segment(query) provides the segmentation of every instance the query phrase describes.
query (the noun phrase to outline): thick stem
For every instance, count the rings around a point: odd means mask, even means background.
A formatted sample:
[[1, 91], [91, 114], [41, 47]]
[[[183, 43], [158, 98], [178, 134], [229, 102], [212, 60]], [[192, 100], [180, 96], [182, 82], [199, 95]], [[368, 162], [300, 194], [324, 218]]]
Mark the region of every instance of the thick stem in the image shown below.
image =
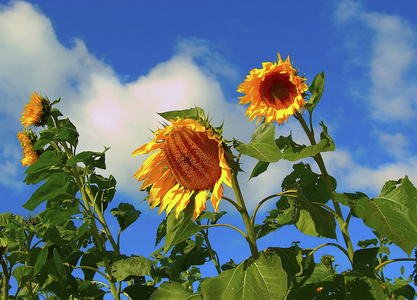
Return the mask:
[[241, 190], [238, 183], [237, 176], [237, 172], [232, 170], [231, 174], [232, 178], [232, 184], [234, 192], [239, 208], [238, 210], [242, 217], [243, 222], [244, 222], [247, 234], [246, 239], [249, 245], [252, 257], [255, 261], [259, 256], [259, 252], [257, 247], [255, 235], [253, 226], [245, 204]]
[[2, 257], [1, 264], [3, 272], [3, 275], [1, 279], [2, 280], [1, 291], [2, 289], [1, 298], [3, 300], [8, 300], [9, 281], [9, 276], [7, 268], [7, 264], [5, 260]]
[[[337, 216], [336, 218], [342, 233], [348, 251], [350, 262], [353, 263], [353, 258], [354, 252], [348, 229], [348, 222], [344, 221], [342, 212], [340, 206], [338, 202], [334, 201], [334, 197], [333, 193], [335, 192], [335, 188], [330, 180], [330, 176], [327, 171], [322, 157], [320, 153], [317, 153], [313, 158], [317, 164], [321, 172], [327, 188], [331, 197], [332, 202]], [[296, 113], [295, 116], [299, 121], [305, 132], [312, 146], [316, 144], [315, 138], [312, 132], [308, 127], [303, 117], [300, 113]]]
[[[99, 234], [96, 222], [95, 221], [95, 217], [90, 208], [90, 204], [95, 203], [94, 199], [92, 195], [91, 191], [88, 186], [85, 185], [84, 180], [79, 173], [76, 165], [71, 165], [71, 172], [76, 181], [78, 187], [81, 193], [84, 204], [86, 214], [91, 218], [91, 227], [94, 238], [96, 241], [100, 252], [106, 253], [105, 244]], [[105, 271], [108, 275], [106, 278], [108, 279], [110, 290], [115, 300], [120, 300], [120, 294], [116, 286], [112, 281], [110, 277], [111, 272], [110, 268], [110, 264], [107, 257], [103, 257]], [[73, 155], [72, 151], [70, 150], [65, 142], [62, 142], [61, 144], [68, 158], [71, 158]], [[96, 212], [99, 217], [101, 223], [106, 225], [106, 223], [100, 209], [97, 209]], [[58, 133], [60, 130], [59, 121], [57, 117], [53, 117]], [[116, 245], [112, 237], [112, 246]], [[109, 233], [107, 226], [105, 226], [106, 230], [106, 234]], [[117, 248], [119, 247], [115, 247], [115, 252]]]

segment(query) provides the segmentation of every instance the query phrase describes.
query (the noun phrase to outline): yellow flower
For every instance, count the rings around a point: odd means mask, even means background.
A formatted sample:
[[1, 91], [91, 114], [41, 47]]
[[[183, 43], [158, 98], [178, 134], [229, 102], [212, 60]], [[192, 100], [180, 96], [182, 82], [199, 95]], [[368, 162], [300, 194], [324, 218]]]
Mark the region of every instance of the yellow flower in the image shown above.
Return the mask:
[[48, 99], [44, 97], [40, 96], [35, 92], [33, 92], [30, 98], [30, 101], [25, 106], [24, 111], [20, 120], [25, 128], [31, 125], [40, 126], [45, 124], [50, 113], [50, 104]]
[[38, 158], [38, 152], [33, 150], [33, 146], [37, 139], [35, 134], [30, 130], [29, 131], [25, 130], [26, 131], [19, 132], [17, 135], [23, 149], [23, 159], [21, 160], [22, 166], [29, 166], [35, 162], [36, 162]]
[[271, 122], [277, 121], [280, 125], [287, 120], [289, 116], [294, 114], [295, 111], [299, 111], [304, 107], [305, 101], [302, 94], [308, 89], [307, 85], [303, 83], [306, 79], [297, 75], [297, 71], [292, 66], [288, 57], [284, 63], [281, 58], [278, 52], [278, 63], [266, 62], [262, 63], [262, 69], [253, 69], [244, 81], [239, 86], [237, 91], [247, 95], [239, 97], [240, 101], [239, 103], [244, 105], [250, 103], [246, 112], [250, 122], [258, 116], [257, 124], [265, 115], [265, 122]]
[[206, 129], [203, 125], [192, 119], [178, 119], [177, 121], [171, 120], [171, 124], [162, 129], [155, 130], [155, 138], [150, 142], [143, 145], [133, 152], [132, 155], [145, 154], [158, 150], [148, 158], [134, 176], [139, 181], [144, 180], [141, 190], [151, 186], [149, 193], [149, 203], [152, 209], [160, 204], [159, 214], [166, 209], [167, 215], [175, 207], [175, 214], [177, 218], [180, 212], [184, 210], [192, 197], [195, 197], [195, 206], [193, 216], [194, 221], [206, 207], [206, 203], [209, 192], [211, 191], [211, 202], [216, 212], [218, 212], [219, 204], [223, 193], [222, 182], [232, 187], [230, 168], [226, 161], [222, 141], [216, 137], [210, 129]]

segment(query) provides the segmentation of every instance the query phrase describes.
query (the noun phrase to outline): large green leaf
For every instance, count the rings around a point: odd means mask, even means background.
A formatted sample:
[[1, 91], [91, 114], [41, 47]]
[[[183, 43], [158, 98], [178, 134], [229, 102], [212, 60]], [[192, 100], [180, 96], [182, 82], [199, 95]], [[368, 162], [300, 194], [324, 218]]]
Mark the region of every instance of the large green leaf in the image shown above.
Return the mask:
[[50, 178], [33, 193], [31, 197], [23, 206], [26, 209], [33, 211], [37, 206], [46, 201], [52, 200], [56, 197], [64, 194], [68, 194], [68, 198], [74, 197], [66, 192], [72, 179], [71, 175], [64, 173], [53, 173]]
[[[329, 135], [328, 136], [327, 128], [322, 121], [319, 125], [322, 127], [321, 138], [320, 142], [315, 145], [305, 146], [307, 145], [300, 145], [294, 142], [291, 135], [286, 137], [282, 136], [275, 140], [275, 142], [278, 147], [282, 152], [282, 159], [290, 161], [296, 161], [305, 158], [309, 157], [313, 157], [321, 152], [334, 151], [335, 149], [335, 145], [333, 141]], [[259, 175], [266, 171], [270, 163], [265, 160], [260, 160], [255, 166], [250, 175], [250, 179]]]
[[235, 300], [240, 299], [255, 300], [260, 299], [264, 300], [275, 299], [275, 300], [284, 299], [287, 293], [287, 275], [282, 267], [280, 257], [274, 253], [267, 253], [261, 252], [258, 260], [252, 262], [248, 261], [243, 262], [235, 269], [225, 271], [216, 277], [204, 279], [201, 283], [201, 292], [204, 299], [217, 300]]
[[132, 300], [146, 300], [150, 299], [150, 296], [158, 289], [154, 286], [150, 285], [151, 286], [145, 285], [144, 285], [140, 282], [137, 284], [129, 285], [123, 289], [123, 293], [127, 294], [130, 298]]
[[275, 162], [281, 159], [282, 155], [279, 149], [275, 143], [275, 125], [271, 123], [261, 123], [256, 129], [253, 134], [251, 140], [247, 145], [234, 139], [234, 148], [240, 153], [257, 159], [264, 162]]
[[322, 121], [319, 125], [323, 128], [320, 136], [322, 140], [315, 145], [305, 146], [307, 145], [299, 145], [294, 142], [291, 135], [287, 137], [280, 136], [276, 141], [277, 146], [283, 151], [282, 158], [289, 161], [296, 161], [305, 158], [309, 157], [313, 157], [321, 152], [334, 151], [335, 149], [335, 145], [332, 139], [328, 134], [327, 128]]
[[67, 162], [69, 165], [73, 165], [78, 163], [81, 162], [85, 164], [90, 170], [94, 170], [94, 168], [106, 169], [105, 158], [105, 152], [109, 149], [107, 148], [102, 152], [84, 151], [70, 158]]
[[163, 282], [157, 291], [152, 294], [150, 299], [153, 300], [192, 300], [201, 299], [201, 296], [198, 294], [194, 294], [191, 292], [186, 290], [180, 283], [176, 282]]
[[141, 213], [139, 210], [135, 209], [135, 208], [132, 204], [124, 203], [120, 203], [118, 207], [119, 208], [114, 208], [110, 211], [112, 215], [116, 217], [120, 227], [123, 232], [124, 230], [138, 219]]
[[297, 245], [288, 248], [272, 247], [268, 247], [268, 252], [272, 252], [277, 254], [281, 258], [282, 266], [284, 270], [287, 274], [287, 278], [288, 282], [296, 281], [296, 279], [303, 271], [302, 260], [303, 262], [302, 249]]
[[28, 167], [25, 171], [26, 177], [24, 181], [28, 184], [36, 184], [43, 180], [49, 176], [53, 173], [61, 171], [65, 164], [61, 161], [62, 157], [62, 153], [54, 151], [45, 151], [38, 159], [37, 161]]
[[[324, 204], [331, 199], [331, 195], [327, 187], [325, 180], [322, 175], [313, 172], [309, 164], [305, 164], [301, 162], [292, 166], [294, 171], [285, 177], [282, 183], [282, 191], [297, 189], [301, 190], [307, 199], [311, 202], [318, 202]], [[336, 188], [336, 180], [331, 176], [330, 180], [334, 189]]]
[[352, 194], [345, 193], [343, 194], [335, 194], [336, 200], [351, 207], [356, 215], [363, 220], [365, 224], [387, 238], [401, 248], [410, 256], [413, 248], [417, 247], [417, 214], [416, 210], [417, 204], [417, 190], [409, 180], [408, 177], [395, 181], [390, 181], [386, 182], [381, 192], [380, 196], [370, 199], [364, 193]]
[[375, 278], [375, 268], [378, 264], [377, 255], [379, 252], [379, 248], [375, 247], [372, 248], [355, 250], [353, 258], [353, 270], [365, 275], [371, 278]]
[[154, 262], [144, 257], [140, 256], [132, 256], [125, 259], [116, 260], [111, 267], [112, 276], [114, 276], [118, 282], [126, 279], [131, 276], [143, 276], [150, 275], [152, 267], [154, 264]]
[[320, 206], [316, 204], [312, 203], [304, 197], [299, 197], [290, 199], [297, 202], [300, 206], [299, 217], [295, 225], [299, 230], [305, 234], [313, 236], [321, 237], [325, 237], [335, 239], [337, 238], [335, 230], [336, 230], [336, 223], [334, 218], [332, 214], [327, 210]]
[[415, 299], [416, 293], [415, 289], [407, 282], [402, 278], [395, 278], [395, 282], [384, 282], [383, 284], [385, 288], [386, 288], [397, 297], [396, 299], [403, 300], [401, 299], [413, 300]]
[[21, 265], [23, 266], [17, 266], [17, 267], [13, 269], [12, 274], [13, 276], [19, 284], [19, 286], [22, 286], [33, 277], [34, 273], [33, 267], [31, 266], [25, 266]]
[[373, 299], [386, 299], [380, 280], [370, 278], [357, 271], [349, 271], [339, 274], [333, 272], [323, 265], [321, 264], [315, 264], [314, 271], [310, 274], [308, 276], [307, 280], [304, 280], [301, 286], [297, 286], [292, 289], [289, 295], [289, 299], [296, 300], [312, 299], [321, 300], [321, 299], [344, 300]]

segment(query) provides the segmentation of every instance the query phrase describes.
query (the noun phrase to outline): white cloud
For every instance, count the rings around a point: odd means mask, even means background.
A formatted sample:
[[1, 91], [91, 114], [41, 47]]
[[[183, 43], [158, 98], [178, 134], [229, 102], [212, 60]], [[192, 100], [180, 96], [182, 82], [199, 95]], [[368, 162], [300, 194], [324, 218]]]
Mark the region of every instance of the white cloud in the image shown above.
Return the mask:
[[381, 144], [388, 153], [393, 156], [400, 160], [404, 159], [404, 158], [409, 156], [409, 152], [406, 149], [409, 143], [407, 142], [406, 138], [403, 134], [399, 133], [393, 134], [389, 134], [382, 131], [375, 131], [378, 136], [379, 140]]
[[379, 165], [378, 167], [372, 168], [357, 163], [350, 153], [344, 150], [336, 150], [336, 151], [323, 154], [324, 159], [329, 172], [333, 176], [338, 180], [338, 186], [342, 186], [342, 190], [339, 189], [339, 192], [350, 192], [361, 191], [367, 193], [372, 197], [378, 195], [386, 181], [393, 180], [397, 180], [403, 178], [407, 175], [412, 183], [417, 183], [417, 158], [413, 157], [409, 157], [396, 162]]
[[[335, 13], [336, 22], [345, 28], [344, 35], [349, 36], [349, 42], [355, 40], [359, 46], [352, 48], [355, 52], [350, 51], [351, 59], [365, 63], [365, 70], [369, 70], [369, 76], [371, 83], [368, 90], [360, 91], [352, 87], [358, 95], [362, 95], [362, 101], [368, 101], [372, 109], [372, 118], [385, 121], [412, 119], [417, 115], [417, 84], [415, 80], [417, 75], [415, 71], [417, 66], [416, 60], [417, 56], [417, 30], [408, 21], [398, 16], [366, 11], [359, 1], [344, 0], [339, 3]], [[348, 25], [354, 25], [354, 29], [349, 29]], [[357, 59], [362, 56], [370, 59]]]
[[[132, 176], [146, 158], [141, 156], [131, 157], [131, 152], [152, 138], [151, 130], [155, 130], [163, 119], [155, 113], [170, 110], [186, 109], [196, 106], [202, 106], [213, 117], [213, 125], [219, 125], [224, 121], [224, 136], [228, 139], [235, 137], [243, 141], [248, 141], [255, 126], [254, 122], [249, 123], [244, 115], [245, 107], [230, 103], [226, 100], [217, 77], [236, 79], [236, 69], [217, 53], [211, 50], [208, 42], [196, 39], [179, 40], [175, 53], [170, 60], [157, 64], [150, 72], [128, 83], [122, 82], [110, 66], [95, 58], [88, 50], [82, 41], [75, 39], [73, 48], [69, 49], [62, 45], [57, 39], [50, 20], [28, 3], [22, 2], [12, 2], [9, 6], [0, 6], [0, 61], [2, 65], [0, 72], [0, 99], [7, 99], [3, 113], [7, 120], [4, 124], [9, 132], [18, 132], [20, 114], [32, 91], [46, 93], [51, 100], [62, 97], [61, 103], [57, 106], [76, 126], [80, 134], [79, 151], [88, 150], [100, 151], [104, 146], [112, 148], [106, 153], [108, 173], [114, 174], [118, 182], [118, 189], [139, 198], [138, 191], [140, 184], [135, 182]], [[13, 136], [5, 142], [14, 147], [15, 155], [2, 155], [0, 163], [7, 171], [8, 176], [0, 178], [2, 184], [8, 184], [14, 180], [17, 184], [21, 178], [15, 174], [25, 169], [18, 167], [21, 153], [17, 139]], [[20, 27], [12, 33], [12, 27]]]

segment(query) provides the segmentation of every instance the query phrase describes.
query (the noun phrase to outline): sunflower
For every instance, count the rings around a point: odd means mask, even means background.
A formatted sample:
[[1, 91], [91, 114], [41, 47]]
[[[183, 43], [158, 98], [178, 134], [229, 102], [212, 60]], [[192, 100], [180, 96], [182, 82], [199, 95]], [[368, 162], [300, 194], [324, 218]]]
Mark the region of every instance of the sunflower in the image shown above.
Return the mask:
[[38, 152], [33, 150], [33, 146], [35, 143], [37, 139], [36, 135], [30, 130], [25, 130], [18, 133], [17, 136], [20, 142], [23, 149], [23, 159], [21, 160], [22, 166], [29, 166], [36, 162], [38, 158], [39, 157]]
[[195, 202], [193, 220], [200, 215], [202, 211], [206, 209], [206, 202], [210, 191], [211, 193], [210, 200], [216, 212], [218, 212], [219, 204], [223, 193], [222, 182], [232, 187], [230, 168], [226, 161], [222, 140], [216, 137], [214, 133], [193, 119], [183, 119], [177, 118], [177, 121], [171, 120], [171, 124], [154, 132], [155, 138], [150, 142], [143, 145], [133, 152], [132, 155], [145, 154], [158, 150], [148, 158], [134, 175], [140, 181], [144, 180], [141, 189], [145, 189], [151, 186], [149, 193], [149, 202], [151, 209], [159, 205], [159, 214], [166, 209], [167, 215], [175, 207], [175, 214], [177, 218], [180, 212], [184, 210], [193, 196]]
[[45, 97], [40, 96], [35, 92], [33, 92], [30, 98], [30, 101], [25, 106], [24, 111], [20, 120], [25, 128], [31, 125], [40, 126], [45, 125], [48, 117], [49, 117], [51, 108], [49, 100]]
[[304, 82], [306, 79], [297, 75], [297, 71], [292, 66], [288, 57], [284, 63], [281, 58], [278, 52], [278, 63], [266, 62], [262, 63], [262, 69], [253, 69], [244, 81], [239, 86], [237, 91], [247, 95], [240, 97], [240, 104], [244, 105], [250, 103], [246, 112], [250, 122], [258, 116], [257, 124], [265, 115], [265, 122], [271, 122], [277, 121], [280, 125], [287, 120], [289, 116], [294, 114], [295, 111], [299, 111], [304, 107], [305, 101], [303, 98], [303, 94], [308, 88]]

